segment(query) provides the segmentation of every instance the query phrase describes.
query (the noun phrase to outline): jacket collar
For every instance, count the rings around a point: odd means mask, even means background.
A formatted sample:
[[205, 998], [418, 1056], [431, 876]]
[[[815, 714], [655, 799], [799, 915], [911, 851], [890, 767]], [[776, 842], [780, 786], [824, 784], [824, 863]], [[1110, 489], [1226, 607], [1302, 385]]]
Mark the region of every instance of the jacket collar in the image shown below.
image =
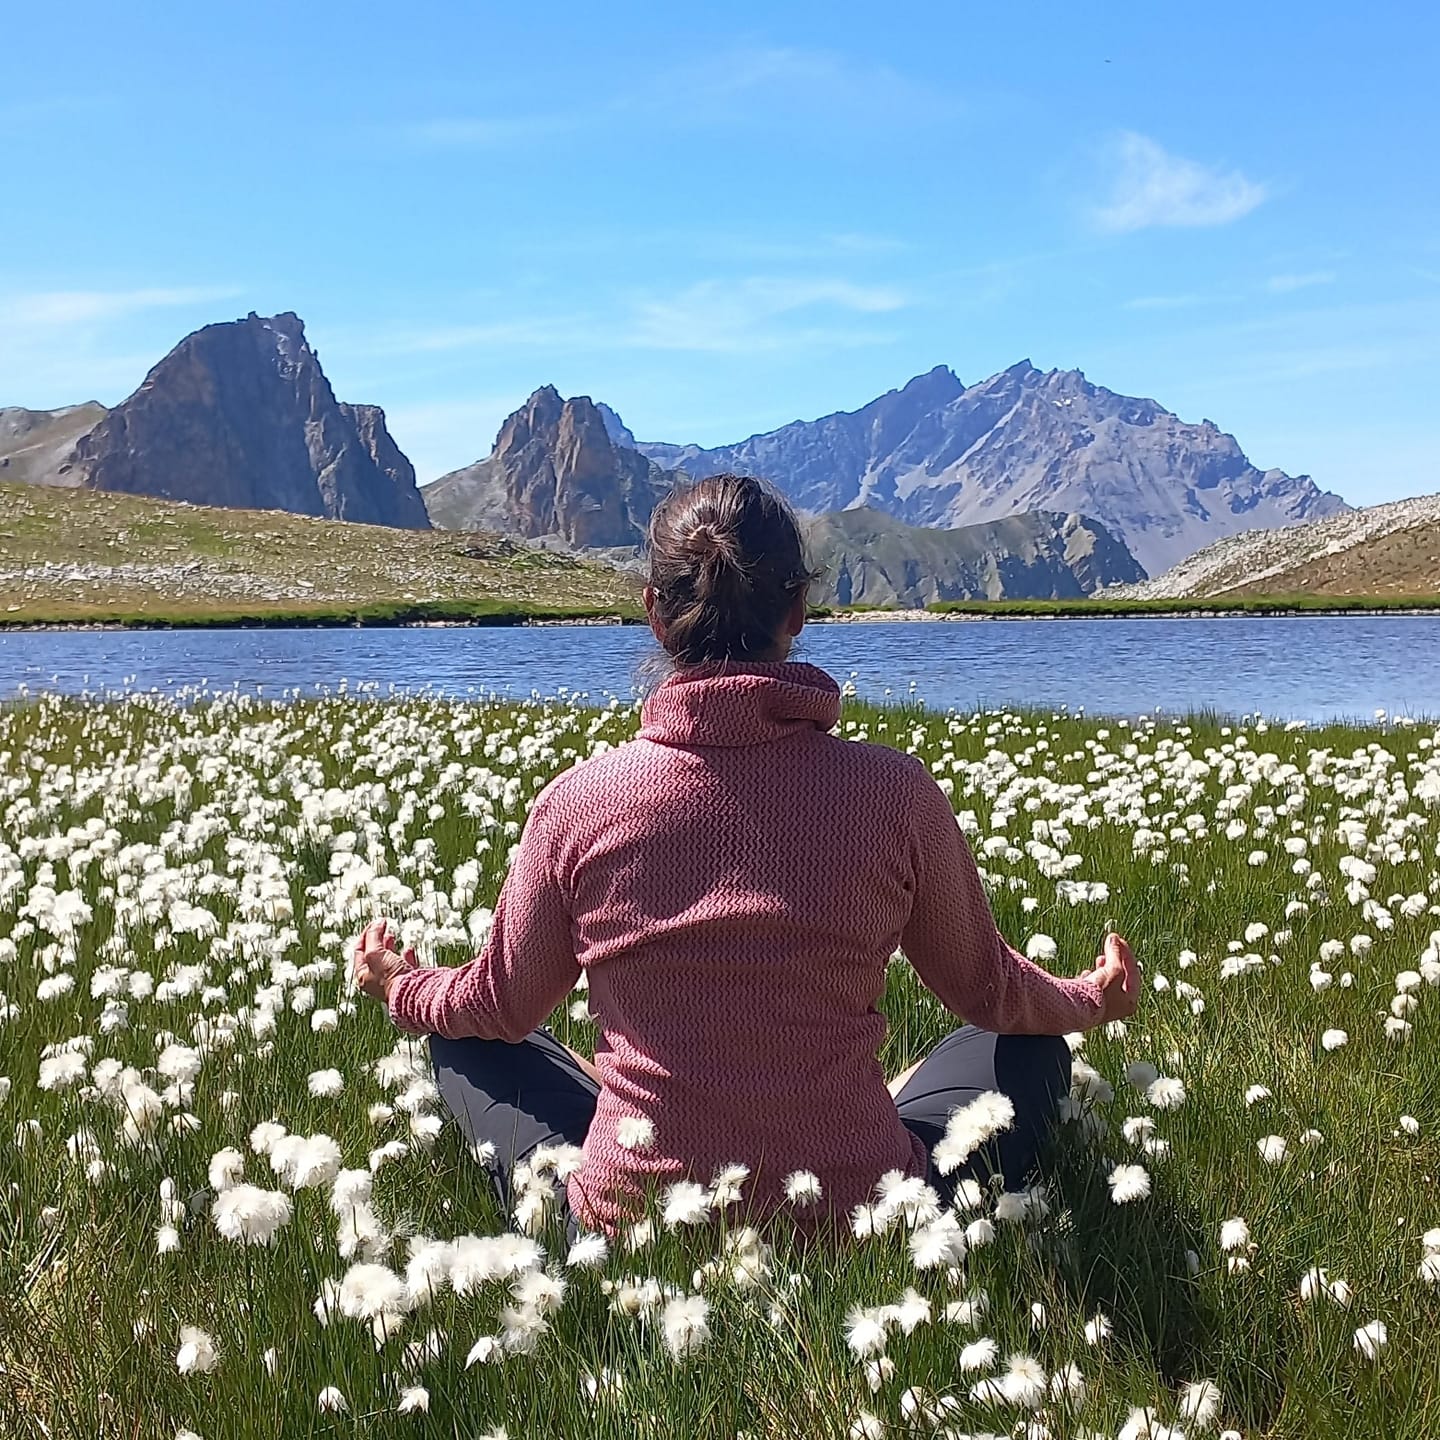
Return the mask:
[[840, 688], [826, 672], [812, 665], [796, 662], [726, 662], [680, 669], [650, 694], [642, 706], [640, 737], [658, 743], [679, 746], [717, 746], [736, 747], [768, 743], [807, 730], [830, 731], [840, 720]]

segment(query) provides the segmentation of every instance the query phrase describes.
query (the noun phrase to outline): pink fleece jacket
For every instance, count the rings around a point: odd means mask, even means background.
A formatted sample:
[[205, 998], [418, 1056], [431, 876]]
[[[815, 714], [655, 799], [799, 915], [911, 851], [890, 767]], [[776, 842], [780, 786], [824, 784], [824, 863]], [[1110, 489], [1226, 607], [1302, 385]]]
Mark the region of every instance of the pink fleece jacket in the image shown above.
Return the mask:
[[[920, 978], [949, 1010], [995, 1032], [1057, 1034], [1089, 1027], [1100, 1019], [1100, 994], [1089, 981], [1056, 979], [1011, 949], [997, 932], [976, 868], [947, 799], [920, 761], [890, 748], [835, 738], [841, 698], [832, 678], [810, 665], [786, 662], [678, 672], [645, 700], [638, 738], [562, 773], [536, 798], [496, 906], [493, 929], [481, 955], [462, 967], [414, 970], [394, 983], [389, 1001], [396, 1023], [414, 1031], [518, 1041], [543, 1022], [586, 971], [590, 1006], [601, 1035], [595, 1060], [603, 1088], [568, 1199], [583, 1225], [614, 1230], [647, 1189], [689, 1177], [706, 1184], [719, 1166], [741, 1161], [753, 1172], [744, 1193], [763, 1210], [779, 1205], [786, 1176], [801, 1168], [819, 1176], [827, 1209], [840, 1214], [869, 1197], [883, 1172], [925, 1173], [925, 1147], [901, 1125], [876, 1056], [887, 1025], [877, 1008], [891, 952], [902, 948]], [[618, 1121], [644, 1116], [654, 1125], [654, 1145], [641, 1153], [617, 1144]]]

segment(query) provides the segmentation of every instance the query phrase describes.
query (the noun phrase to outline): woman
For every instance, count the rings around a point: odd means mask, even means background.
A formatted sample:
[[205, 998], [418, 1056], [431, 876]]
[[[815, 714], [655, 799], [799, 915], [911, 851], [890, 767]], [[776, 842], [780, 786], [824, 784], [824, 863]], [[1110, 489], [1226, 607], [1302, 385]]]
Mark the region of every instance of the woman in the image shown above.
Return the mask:
[[[1069, 1050], [1060, 1036], [1134, 1013], [1139, 986], [1133, 957], [1117, 936], [1087, 976], [1058, 980], [1016, 953], [1001, 939], [949, 802], [920, 761], [889, 748], [838, 740], [839, 688], [822, 670], [787, 659], [806, 617], [807, 569], [796, 519], [780, 497], [757, 480], [724, 474], [671, 493], [652, 514], [646, 608], [653, 631], [675, 668], [644, 702], [638, 738], [559, 775], [536, 799], [497, 903], [492, 932], [479, 958], [457, 968], [416, 968], [379, 920], [356, 943], [357, 982], [405, 1029], [428, 1034], [440, 1093], [471, 1143], [493, 1145], [502, 1197], [509, 1169], [543, 1144], [584, 1144], [583, 1162], [567, 1184], [571, 1212], [582, 1227], [612, 1231], [635, 1216], [646, 1195], [684, 1177], [704, 1183], [722, 1166], [744, 1164], [752, 1214], [780, 1208], [791, 1173], [812, 1172], [833, 1215], [869, 1199], [885, 1171], [926, 1176], [947, 1196], [958, 1177], [934, 1174], [928, 1158], [952, 1110], [990, 1089], [1013, 1099], [1016, 1121], [984, 1163], [998, 1165], [1011, 1187], [1021, 1183], [1069, 1085]], [[876, 1056], [887, 1025], [877, 1008], [890, 955], [899, 947], [941, 1004], [970, 1022], [888, 1087]], [[600, 1038], [593, 1067], [538, 1027], [584, 975]]]

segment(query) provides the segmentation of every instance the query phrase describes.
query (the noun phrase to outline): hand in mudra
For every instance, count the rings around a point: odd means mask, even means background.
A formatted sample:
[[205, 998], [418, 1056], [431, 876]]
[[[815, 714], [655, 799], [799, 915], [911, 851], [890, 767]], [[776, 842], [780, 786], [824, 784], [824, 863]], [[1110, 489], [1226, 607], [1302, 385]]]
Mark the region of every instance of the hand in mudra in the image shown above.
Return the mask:
[[353, 954], [354, 974], [357, 986], [362, 993], [387, 1004], [391, 985], [397, 977], [416, 967], [417, 961], [414, 949], [399, 950], [397, 937], [384, 918], [369, 923], [356, 941]]
[[1094, 968], [1086, 977], [1100, 990], [1104, 1009], [1101, 1023], [1126, 1019], [1133, 1015], [1138, 1007], [1140, 988], [1139, 967], [1127, 942], [1119, 934], [1111, 933], [1106, 938], [1103, 955], [1097, 957]]

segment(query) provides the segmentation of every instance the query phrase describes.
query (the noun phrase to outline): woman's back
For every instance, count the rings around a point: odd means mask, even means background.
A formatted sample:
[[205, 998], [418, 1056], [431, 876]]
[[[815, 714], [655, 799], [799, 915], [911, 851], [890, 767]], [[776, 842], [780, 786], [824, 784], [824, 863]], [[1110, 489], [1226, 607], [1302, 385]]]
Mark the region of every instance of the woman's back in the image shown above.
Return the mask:
[[[802, 1168], [823, 1176], [828, 1200], [846, 1208], [867, 1197], [878, 1175], [894, 1167], [921, 1174], [925, 1154], [900, 1123], [875, 1056], [886, 1025], [875, 1007], [909, 910], [914, 877], [906, 813], [924, 769], [896, 751], [841, 741], [827, 733], [838, 719], [839, 693], [829, 677], [807, 665], [738, 666], [744, 673], [671, 680], [646, 704], [641, 738], [571, 772], [553, 787], [559, 872], [571, 886], [575, 955], [588, 974], [591, 1011], [604, 1037], [595, 1059], [603, 1084], [582, 1170], [571, 1186], [576, 1207], [611, 1219], [616, 1200], [632, 1201], [646, 1182], [661, 1184], [738, 1161], [752, 1170], [747, 1196], [762, 1204], [777, 1198], [787, 1174]], [[617, 1145], [617, 1123], [626, 1116], [646, 1117], [655, 1127], [653, 1147], [642, 1153]]]
[[[788, 1175], [805, 1169], [820, 1177], [827, 1209], [841, 1212], [866, 1199], [885, 1171], [924, 1174], [937, 1127], [985, 1070], [969, 1066], [919, 1077], [903, 1124], [877, 1062], [886, 1024], [876, 1007], [897, 945], [942, 1004], [991, 1033], [1057, 1035], [1097, 1023], [1105, 1009], [1102, 984], [1050, 977], [1001, 941], [948, 801], [920, 763], [893, 750], [836, 739], [840, 690], [825, 673], [785, 658], [804, 624], [808, 570], [796, 519], [776, 494], [748, 477], [715, 476], [669, 495], [651, 516], [651, 580], [644, 597], [655, 634], [675, 662], [675, 673], [645, 701], [639, 738], [560, 776], [536, 800], [506, 878], [484, 953], [460, 969], [419, 970], [380, 940], [364, 938], [356, 972], [406, 1029], [510, 1044], [436, 1059], [453, 1111], [472, 1139], [495, 1149], [502, 1170], [553, 1137], [585, 1137], [583, 1166], [569, 1181], [570, 1204], [582, 1223], [611, 1229], [637, 1210], [646, 1191], [685, 1178], [704, 1184], [724, 1165], [748, 1167], [747, 1199], [760, 1211], [778, 1204]], [[585, 972], [601, 1041], [595, 1057], [599, 1095], [576, 1059], [538, 1028]], [[1103, 974], [1106, 986], [1124, 978], [1117, 959]], [[622, 1144], [649, 1129], [649, 1144]]]

